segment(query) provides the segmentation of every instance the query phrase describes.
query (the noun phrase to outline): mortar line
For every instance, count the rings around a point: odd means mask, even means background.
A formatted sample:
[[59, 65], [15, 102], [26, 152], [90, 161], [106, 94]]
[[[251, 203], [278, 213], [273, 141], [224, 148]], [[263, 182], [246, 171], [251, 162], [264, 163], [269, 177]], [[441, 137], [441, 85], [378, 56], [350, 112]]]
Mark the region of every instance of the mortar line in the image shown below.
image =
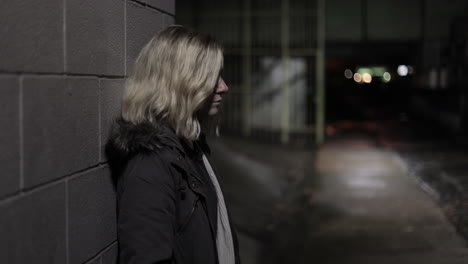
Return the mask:
[[128, 0], [130, 1], [137, 5], [141, 6], [142, 7], [146, 7], [146, 8], [154, 10], [167, 15], [171, 16], [175, 18], [175, 14], [172, 14], [164, 10], [157, 7], [155, 7], [144, 2], [136, 0]]
[[12, 203], [15, 201], [20, 199], [28, 195], [32, 195], [45, 189], [50, 188], [56, 185], [60, 184], [64, 182], [64, 178], [60, 178], [60, 179], [53, 181], [46, 183], [48, 184], [43, 184], [35, 187], [35, 188], [29, 190], [16, 192], [7, 196], [2, 197], [0, 201], [0, 206], [5, 204]]
[[102, 80], [99, 79], [98, 82], [98, 126], [98, 158], [100, 163], [103, 158], [102, 155], [102, 137], [101, 139], [102, 131], [102, 106], [101, 108], [102, 101], [101, 103], [102, 97], [101, 95], [102, 91]]
[[24, 187], [24, 123], [23, 118], [24, 120], [23, 99], [23, 83], [24, 79], [22, 75], [19, 78], [19, 99], [18, 106], [19, 116], [18, 120], [19, 130], [19, 180], [19, 188], [21, 191]]
[[107, 162], [100, 162], [95, 165], [88, 167], [78, 171], [73, 172], [46, 182], [41, 183], [30, 188], [27, 188], [17, 192], [1, 197], [0, 198], [0, 205], [13, 201], [22, 197], [26, 195], [29, 195], [42, 190], [48, 188], [65, 180], [71, 180], [76, 178], [85, 173], [92, 172], [92, 171], [104, 168], [107, 164]]
[[21, 75], [34, 76], [65, 77], [85, 77], [92, 78], [113, 79], [124, 79], [127, 77], [124, 75], [103, 75], [91, 74], [71, 73], [67, 73], [45, 72], [26, 72], [6, 71], [2, 70], [4, 71], [0, 71], [0, 75]]
[[69, 242], [69, 198], [69, 189], [68, 187], [69, 183], [69, 179], [65, 179], [65, 238], [66, 258], [66, 263], [69, 264], [70, 260], [69, 251], [70, 253], [69, 247], [70, 243]]
[[63, 72], [66, 72], [67, 70], [67, 58], [66, 54], [67, 48], [67, 43], [66, 32], [67, 34], [66, 27], [66, 4], [67, 4], [66, 0], [63, 0], [63, 8], [62, 12], [63, 18], [62, 32], [63, 36], [63, 64], [64, 62], [63, 68]]
[[126, 77], [127, 73], [127, 2], [129, 1], [125, 0], [124, 1], [124, 74]]
[[101, 264], [102, 262], [102, 254], [106, 253], [106, 251], [110, 250], [110, 248], [116, 244], [117, 244], [117, 239], [114, 240], [104, 247], [94, 255], [87, 259], [85, 262], [88, 262], [98, 258], [101, 258]]

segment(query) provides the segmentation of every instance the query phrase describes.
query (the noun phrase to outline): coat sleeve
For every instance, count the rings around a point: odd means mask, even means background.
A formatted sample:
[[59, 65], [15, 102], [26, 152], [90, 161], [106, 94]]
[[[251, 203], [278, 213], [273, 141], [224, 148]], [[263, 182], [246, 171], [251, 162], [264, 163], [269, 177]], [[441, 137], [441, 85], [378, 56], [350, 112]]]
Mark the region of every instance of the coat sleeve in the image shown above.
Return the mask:
[[122, 177], [119, 181], [118, 204], [118, 230], [119, 254], [120, 264], [145, 264], [170, 263], [173, 254], [176, 201], [174, 181], [169, 172], [166, 165], [161, 159], [154, 155], [152, 156], [138, 156], [132, 159]]

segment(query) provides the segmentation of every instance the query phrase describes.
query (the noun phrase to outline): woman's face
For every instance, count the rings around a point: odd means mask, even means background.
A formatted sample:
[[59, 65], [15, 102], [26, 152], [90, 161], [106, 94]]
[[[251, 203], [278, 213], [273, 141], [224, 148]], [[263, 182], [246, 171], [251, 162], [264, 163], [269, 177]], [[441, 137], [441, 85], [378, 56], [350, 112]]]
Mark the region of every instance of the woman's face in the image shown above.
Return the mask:
[[219, 110], [220, 109], [218, 109], [221, 104], [222, 98], [224, 94], [228, 92], [229, 89], [222, 77], [219, 77], [216, 86], [212, 95], [208, 98], [207, 103], [207, 112], [208, 116], [214, 116], [218, 114]]

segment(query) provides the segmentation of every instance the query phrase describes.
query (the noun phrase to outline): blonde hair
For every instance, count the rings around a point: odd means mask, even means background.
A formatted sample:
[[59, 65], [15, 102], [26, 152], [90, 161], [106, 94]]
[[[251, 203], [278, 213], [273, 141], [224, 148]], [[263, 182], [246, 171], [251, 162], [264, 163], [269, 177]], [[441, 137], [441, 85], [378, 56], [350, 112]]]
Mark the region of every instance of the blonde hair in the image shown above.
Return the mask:
[[136, 124], [147, 122], [166, 124], [174, 129], [177, 135], [189, 140], [196, 140], [200, 136], [201, 126], [197, 116], [197, 111], [201, 109], [205, 101], [214, 91], [223, 62], [222, 46], [209, 36], [205, 34], [193, 31], [181, 26], [171, 26], [157, 33], [142, 49], [135, 63], [133, 75], [129, 77], [123, 93], [122, 112], [122, 118], [127, 121]]

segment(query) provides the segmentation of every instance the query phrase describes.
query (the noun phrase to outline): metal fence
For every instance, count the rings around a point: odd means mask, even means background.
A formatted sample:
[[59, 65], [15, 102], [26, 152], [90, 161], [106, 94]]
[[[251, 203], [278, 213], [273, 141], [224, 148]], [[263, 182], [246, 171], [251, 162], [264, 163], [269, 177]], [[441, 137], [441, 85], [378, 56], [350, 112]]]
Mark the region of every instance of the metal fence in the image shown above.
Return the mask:
[[314, 141], [314, 134], [323, 130], [323, 91], [323, 78], [316, 78], [323, 75], [323, 38], [320, 33], [323, 26], [323, 0], [298, 0], [294, 1], [284, 0], [261, 0], [227, 1], [205, 0], [198, 1], [178, 0], [176, 22], [210, 34], [223, 43], [225, 50], [225, 59], [223, 77], [230, 88], [229, 96], [226, 96], [223, 110], [221, 132], [227, 134], [233, 134], [286, 143], [296, 140]]

